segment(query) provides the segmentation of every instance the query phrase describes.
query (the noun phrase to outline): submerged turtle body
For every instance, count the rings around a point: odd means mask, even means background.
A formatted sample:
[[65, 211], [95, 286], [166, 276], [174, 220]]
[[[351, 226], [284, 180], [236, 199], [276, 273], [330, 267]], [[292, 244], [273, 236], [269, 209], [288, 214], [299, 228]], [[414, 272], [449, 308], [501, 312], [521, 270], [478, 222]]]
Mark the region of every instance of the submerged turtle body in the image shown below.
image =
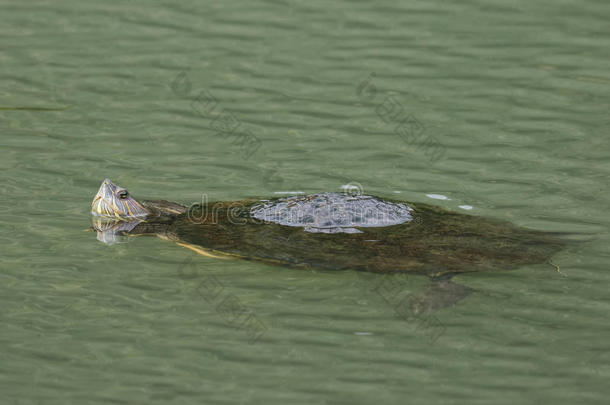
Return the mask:
[[[349, 269], [381, 273], [415, 273], [434, 277], [465, 272], [507, 269], [546, 261], [563, 246], [564, 242], [553, 234], [521, 228], [503, 221], [450, 212], [430, 205], [392, 201], [371, 196], [354, 196], [338, 193], [325, 193], [265, 200], [249, 200], [200, 204], [188, 208], [176, 203], [164, 201], [136, 201], [123, 189], [106, 179], [92, 204], [92, 213], [98, 216], [97, 226], [98, 239], [109, 241], [117, 233], [131, 235], [154, 234], [173, 240], [196, 251], [236, 256], [247, 259], [299, 267], [334, 270]], [[112, 218], [114, 222], [102, 224], [100, 218]]]

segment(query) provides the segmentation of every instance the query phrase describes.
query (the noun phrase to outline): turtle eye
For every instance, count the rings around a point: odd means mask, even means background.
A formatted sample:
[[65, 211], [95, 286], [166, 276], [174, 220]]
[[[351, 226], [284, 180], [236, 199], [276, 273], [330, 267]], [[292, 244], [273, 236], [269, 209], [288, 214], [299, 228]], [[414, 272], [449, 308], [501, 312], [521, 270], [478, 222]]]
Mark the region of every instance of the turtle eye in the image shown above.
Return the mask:
[[118, 195], [120, 199], [126, 199], [129, 195], [128, 191], [124, 190], [122, 191], [120, 191]]

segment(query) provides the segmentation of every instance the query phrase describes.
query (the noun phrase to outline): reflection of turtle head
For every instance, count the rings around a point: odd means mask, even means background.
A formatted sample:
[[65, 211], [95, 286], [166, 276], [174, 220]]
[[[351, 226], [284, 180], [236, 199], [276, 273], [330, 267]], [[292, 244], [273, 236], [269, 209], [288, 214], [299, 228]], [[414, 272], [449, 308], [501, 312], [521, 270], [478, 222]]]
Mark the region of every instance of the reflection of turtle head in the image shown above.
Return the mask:
[[109, 179], [105, 179], [93, 200], [91, 211], [93, 215], [105, 217], [116, 218], [122, 220], [131, 220], [139, 218], [143, 218], [149, 215], [149, 211], [140, 203], [131, 196], [127, 190], [112, 183]]
[[97, 231], [97, 239], [105, 244], [110, 245], [124, 241], [127, 235], [138, 225], [144, 221], [140, 219], [137, 219], [129, 221], [97, 216], [93, 218], [92, 222], [93, 222], [92, 230]]

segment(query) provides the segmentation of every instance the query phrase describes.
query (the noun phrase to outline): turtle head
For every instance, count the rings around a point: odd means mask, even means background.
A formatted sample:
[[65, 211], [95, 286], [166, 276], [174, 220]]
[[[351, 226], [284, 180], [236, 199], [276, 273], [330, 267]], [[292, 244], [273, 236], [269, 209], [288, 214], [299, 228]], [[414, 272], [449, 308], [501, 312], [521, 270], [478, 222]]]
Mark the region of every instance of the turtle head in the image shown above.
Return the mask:
[[143, 205], [133, 198], [127, 190], [114, 184], [111, 180], [105, 178], [92, 202], [91, 213], [94, 215], [128, 221], [136, 219], [141, 219], [149, 215], [149, 212]]

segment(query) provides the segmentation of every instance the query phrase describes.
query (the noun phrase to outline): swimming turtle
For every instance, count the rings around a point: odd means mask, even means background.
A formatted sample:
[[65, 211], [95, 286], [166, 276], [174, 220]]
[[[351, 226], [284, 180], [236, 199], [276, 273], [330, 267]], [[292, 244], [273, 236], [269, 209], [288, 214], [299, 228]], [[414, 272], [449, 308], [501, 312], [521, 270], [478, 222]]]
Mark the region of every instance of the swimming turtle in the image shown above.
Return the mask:
[[499, 220], [452, 212], [427, 204], [402, 202], [365, 195], [352, 195], [345, 193], [322, 193], [257, 200], [253, 199], [225, 202], [205, 202], [188, 206], [164, 200], [137, 200], [125, 189], [105, 179], [93, 201], [94, 228], [98, 233], [98, 240], [113, 244], [119, 235], [158, 235], [207, 256], [224, 257], [231, 256], [275, 264], [314, 269], [337, 270], [353, 270], [380, 273], [405, 273], [426, 275], [436, 282], [431, 285], [427, 296], [456, 296], [451, 301], [461, 299], [467, 289], [448, 282], [452, 275], [468, 272], [500, 270], [549, 261], [550, 257], [564, 246], [565, 241], [553, 233], [527, 229]]

